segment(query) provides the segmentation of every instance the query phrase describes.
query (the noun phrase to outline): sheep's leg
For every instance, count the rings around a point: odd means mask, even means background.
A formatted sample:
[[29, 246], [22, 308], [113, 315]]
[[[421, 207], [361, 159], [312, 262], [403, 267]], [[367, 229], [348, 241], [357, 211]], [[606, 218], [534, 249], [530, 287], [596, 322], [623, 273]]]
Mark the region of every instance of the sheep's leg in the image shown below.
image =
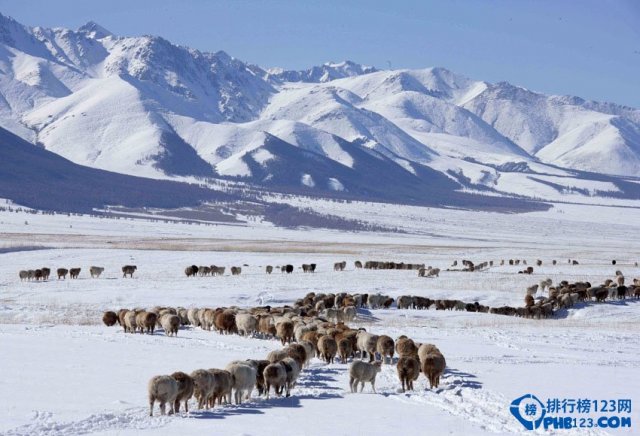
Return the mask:
[[155, 401], [156, 400], [152, 397], [150, 397], [149, 400], [150, 408], [150, 412], [149, 416], [153, 416], [153, 409]]
[[160, 403], [161, 416], [166, 414], [166, 405], [164, 400], [163, 399]]
[[175, 413], [179, 413], [180, 409], [180, 402], [177, 398], [174, 403], [174, 407]]
[[377, 393], [375, 389], [375, 379], [371, 381], [372, 387], [374, 393]]
[[364, 387], [364, 383], [366, 382], [362, 381], [360, 383], [360, 393], [362, 393]]
[[188, 407], [188, 400], [189, 399], [185, 400], [184, 404], [185, 412], [187, 413], [189, 412]]

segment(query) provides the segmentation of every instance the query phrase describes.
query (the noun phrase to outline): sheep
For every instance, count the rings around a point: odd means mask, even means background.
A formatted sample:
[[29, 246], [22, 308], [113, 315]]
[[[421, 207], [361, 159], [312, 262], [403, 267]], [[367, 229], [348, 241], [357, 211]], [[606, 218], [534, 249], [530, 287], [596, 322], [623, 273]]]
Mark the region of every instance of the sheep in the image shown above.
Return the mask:
[[154, 333], [155, 326], [157, 321], [157, 315], [153, 312], [140, 311], [142, 312], [137, 313], [135, 319], [137, 328], [140, 330], [140, 333], [146, 332], [152, 334]]
[[133, 265], [126, 265], [122, 267], [123, 277], [125, 279], [128, 274], [131, 279], [133, 277], [133, 273], [137, 270], [137, 266]]
[[404, 295], [397, 298], [397, 308], [400, 309], [409, 309], [413, 307], [413, 302], [414, 300], [412, 296], [406, 295]]
[[231, 309], [227, 309], [215, 313], [214, 322], [217, 331], [221, 334], [223, 333], [230, 334], [237, 331], [237, 328], [235, 318], [235, 314]]
[[334, 263], [334, 271], [344, 271], [344, 270], [346, 266], [346, 261], [341, 261], [343, 262], [338, 262]]
[[196, 277], [198, 272], [200, 268], [199, 267], [195, 265], [192, 265], [185, 268], [185, 275], [188, 277]]
[[235, 316], [235, 320], [237, 329], [239, 334], [243, 336], [253, 335], [257, 331], [258, 325], [258, 320], [255, 316], [250, 314], [240, 313]]
[[242, 268], [240, 267], [232, 266], [231, 268], [231, 272], [233, 276], [239, 275], [241, 274]]
[[90, 268], [90, 274], [92, 278], [99, 278], [100, 276], [104, 271], [104, 267], [92, 266]]
[[318, 342], [318, 347], [320, 354], [321, 358], [328, 364], [333, 363], [335, 357], [337, 353], [338, 349], [337, 343], [334, 338], [328, 335], [323, 335]]
[[287, 355], [295, 360], [298, 364], [301, 369], [307, 361], [307, 350], [302, 344], [298, 344], [294, 343], [295, 344], [290, 344], [287, 348]]
[[352, 341], [347, 338], [343, 337], [337, 341], [338, 353], [343, 364], [346, 363], [349, 356], [352, 355], [353, 351]]
[[395, 348], [397, 353], [401, 357], [418, 356], [418, 348], [412, 339], [410, 339], [405, 336], [402, 336], [397, 339]]
[[285, 384], [286, 392], [286, 397], [289, 397], [290, 395], [291, 388], [295, 386], [298, 377], [301, 369], [297, 362], [293, 358], [288, 357], [281, 361], [286, 371], [286, 386]]
[[312, 342], [304, 340], [300, 341], [299, 340], [299, 344], [303, 346], [305, 349], [306, 354], [305, 357], [305, 363], [304, 361], [305, 366], [309, 366], [309, 363], [316, 353], [316, 346]]
[[362, 265], [361, 261], [355, 261], [354, 264], [355, 268], [358, 269], [362, 269]]
[[405, 392], [405, 389], [413, 390], [413, 381], [417, 380], [421, 371], [421, 366], [420, 362], [418, 358], [414, 356], [402, 356], [398, 359], [397, 366], [397, 373], [402, 385], [402, 391]]
[[199, 369], [192, 372], [190, 375], [193, 381], [194, 386], [194, 390], [193, 394], [198, 402], [198, 409], [201, 409], [206, 406], [210, 397], [213, 393], [215, 386], [215, 382], [214, 378], [209, 371], [203, 369]]
[[243, 397], [249, 398], [256, 383], [257, 375], [257, 369], [253, 366], [247, 363], [234, 362], [229, 364], [225, 369], [232, 375], [232, 386], [234, 393], [235, 404], [241, 404]]
[[379, 336], [371, 334], [361, 329], [356, 335], [357, 341], [357, 348], [360, 353], [361, 360], [363, 359], [366, 353], [368, 353], [370, 362], [374, 360], [378, 337]]
[[267, 274], [271, 274], [273, 271], [273, 266], [269, 265], [267, 265], [266, 268], [266, 272]]
[[623, 275], [617, 275], [616, 278], [616, 282], [618, 286], [623, 286], [625, 282], [625, 279]]
[[187, 317], [189, 321], [189, 323], [195, 327], [201, 326], [200, 325], [200, 321], [197, 315], [198, 313], [198, 309], [192, 308], [187, 310]]
[[213, 380], [213, 388], [207, 402], [208, 407], [213, 408], [217, 400], [219, 405], [222, 405], [223, 400], [230, 405], [231, 401], [233, 379], [232, 375], [228, 370], [214, 369], [209, 369], [208, 371]]
[[57, 271], [57, 275], [58, 279], [66, 279], [66, 275], [68, 274], [69, 270], [65, 268], [58, 268]]
[[343, 320], [346, 322], [352, 322], [355, 320], [357, 313], [355, 306], [351, 305], [347, 306], [346, 306], [342, 309], [343, 313]]
[[171, 336], [177, 336], [180, 324], [180, 318], [178, 315], [174, 315], [169, 313], [164, 313], [160, 318], [160, 323], [165, 332], [166, 335]]
[[422, 367], [422, 371], [428, 379], [431, 388], [438, 388], [441, 375], [443, 374], [446, 367], [446, 362], [444, 356], [438, 351], [432, 351], [420, 358]]
[[285, 388], [287, 381], [287, 372], [285, 367], [282, 362], [270, 363], [264, 370], [263, 375], [265, 383], [265, 395], [268, 400], [271, 388], [273, 386], [274, 391], [277, 396], [281, 396], [283, 388]]
[[290, 321], [282, 321], [276, 324], [276, 336], [281, 342], [283, 346], [286, 343], [291, 343], [294, 337], [294, 324]]
[[24, 270], [20, 270], [22, 271], [19, 271], [19, 277], [21, 281], [23, 281], [28, 279], [28, 271]]
[[162, 415], [165, 415], [166, 404], [170, 404], [170, 410], [169, 414], [174, 414], [174, 405], [178, 392], [178, 382], [170, 376], [164, 376], [156, 376], [150, 379], [148, 386], [148, 396], [150, 408], [150, 412], [149, 416], [153, 416], [153, 408], [156, 400], [160, 403], [160, 410]]
[[433, 268], [426, 272], [426, 277], [439, 277], [440, 269], [441, 268]]
[[380, 335], [376, 343], [376, 350], [381, 357], [382, 362], [386, 364], [386, 357], [389, 356], [389, 363], [391, 363], [393, 359], [394, 352], [394, 348], [395, 344], [392, 338], [386, 335]]
[[127, 311], [124, 316], [124, 328], [125, 332], [134, 333], [135, 333], [137, 328], [136, 319], [136, 312], [134, 311]]
[[[303, 324], [297, 324], [294, 330], [294, 336], [296, 341], [298, 342], [302, 341], [305, 334], [309, 332], [316, 331], [318, 327], [314, 324], [305, 325]], [[314, 345], [317, 341], [313, 341]]]
[[539, 286], [540, 285], [537, 284], [527, 287], [526, 291], [526, 295], [533, 296], [531, 297], [535, 296], [539, 288]]
[[179, 414], [180, 408], [180, 402], [184, 401], [185, 412], [189, 413], [188, 412], [188, 400], [192, 397], [194, 389], [194, 384], [193, 380], [190, 376], [183, 372], [178, 371], [171, 374], [171, 377], [177, 381], [178, 389], [174, 404], [174, 412]]
[[354, 361], [351, 365], [349, 371], [350, 378], [349, 383], [352, 394], [357, 392], [357, 384], [360, 383], [360, 392], [362, 392], [364, 387], [364, 382], [370, 382], [374, 393], [376, 393], [375, 384], [376, 375], [381, 371], [381, 362], [377, 361], [373, 363], [369, 363], [361, 361]]
[[270, 352], [267, 356], [267, 360], [272, 363], [274, 363], [282, 360], [287, 357], [288, 357], [288, 352], [287, 348], [284, 348], [280, 350], [274, 350]]
[[529, 295], [526, 295], [524, 300], [525, 302], [525, 307], [530, 307], [534, 305], [534, 300], [533, 296]]
[[105, 311], [103, 315], [102, 320], [105, 325], [110, 327], [111, 326], [115, 325], [118, 321], [118, 317], [115, 312], [111, 311]]
[[426, 344], [421, 344], [418, 349], [418, 356], [421, 362], [424, 362], [425, 359], [428, 354], [436, 352], [440, 352], [438, 348], [434, 345], [425, 343]]

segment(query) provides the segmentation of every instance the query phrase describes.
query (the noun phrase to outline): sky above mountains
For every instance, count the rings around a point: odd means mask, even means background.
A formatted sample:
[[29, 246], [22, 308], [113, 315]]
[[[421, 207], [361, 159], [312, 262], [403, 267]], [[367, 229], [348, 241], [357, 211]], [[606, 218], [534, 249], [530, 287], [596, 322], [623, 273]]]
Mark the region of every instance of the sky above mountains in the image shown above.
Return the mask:
[[437, 64], [473, 77], [494, 82], [506, 80], [539, 92], [578, 95], [587, 98], [640, 107], [640, 84], [637, 79], [640, 68], [640, 3], [633, 1], [491, 1], [403, 1], [390, 6], [388, 2], [373, 0], [307, 2], [287, 1], [182, 1], [154, 0], [89, 2], [69, 0], [46, 1], [32, 0], [12, 1], [0, 0], [0, 12], [31, 26], [77, 28], [91, 19], [119, 35], [159, 34], [173, 42], [206, 51], [224, 50], [241, 59], [262, 66], [301, 69], [325, 62], [347, 59], [381, 68], [420, 68]]

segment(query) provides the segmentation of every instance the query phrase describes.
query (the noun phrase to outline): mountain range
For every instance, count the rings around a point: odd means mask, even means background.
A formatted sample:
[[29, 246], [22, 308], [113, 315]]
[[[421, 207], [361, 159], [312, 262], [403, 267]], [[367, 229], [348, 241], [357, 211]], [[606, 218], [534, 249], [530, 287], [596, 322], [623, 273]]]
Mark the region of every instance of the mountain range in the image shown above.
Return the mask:
[[28, 27], [0, 14], [0, 127], [76, 164], [138, 177], [200, 183], [220, 179], [283, 191], [391, 199], [401, 191], [403, 199], [454, 198], [453, 192], [481, 193], [487, 196], [513, 196], [552, 200], [566, 194], [638, 198], [636, 178], [640, 177], [640, 110], [611, 103], [593, 102], [570, 96], [548, 96], [506, 83], [491, 83], [470, 79], [440, 67], [415, 70], [380, 70], [348, 61], [328, 63], [301, 71], [266, 69], [239, 60], [222, 51], [209, 53], [173, 44], [159, 36], [119, 37], [92, 21], [77, 29]]

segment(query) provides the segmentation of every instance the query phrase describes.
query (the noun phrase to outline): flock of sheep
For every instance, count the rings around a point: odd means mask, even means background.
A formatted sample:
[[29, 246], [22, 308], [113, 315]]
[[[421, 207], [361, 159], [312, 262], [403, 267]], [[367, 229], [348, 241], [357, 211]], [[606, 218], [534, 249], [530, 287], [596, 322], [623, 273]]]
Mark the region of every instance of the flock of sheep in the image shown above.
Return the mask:
[[[43, 267], [44, 268], [37, 269], [21, 270], [18, 274], [21, 281], [29, 281], [34, 280], [38, 281], [43, 280], [48, 280], [51, 272], [51, 268]], [[81, 268], [77, 267], [77, 268], [59, 268], [55, 271], [59, 280], [65, 280], [68, 274], [71, 279], [77, 279], [81, 272]], [[122, 267], [123, 277], [133, 277], [133, 273], [137, 270], [137, 266], [133, 265], [126, 265]], [[92, 266], [88, 269], [92, 278], [99, 278], [104, 271], [104, 267]]]
[[402, 389], [413, 389], [413, 383], [421, 372], [425, 374], [432, 388], [436, 388], [447, 364], [442, 354], [433, 344], [419, 344], [403, 335], [395, 341], [387, 335], [375, 335], [362, 328], [358, 329], [351, 328], [342, 321], [331, 322], [325, 316], [328, 310], [355, 315], [355, 305], [370, 301], [370, 296], [343, 294], [321, 294], [309, 293], [292, 306], [274, 307], [266, 306], [242, 309], [236, 307], [195, 309], [160, 307], [148, 309], [108, 311], [103, 314], [103, 322], [109, 326], [120, 324], [126, 332], [153, 333], [158, 325], [168, 334], [176, 334], [180, 325], [189, 325], [207, 330], [215, 329], [221, 334], [237, 334], [267, 339], [279, 339], [284, 348], [273, 351], [263, 360], [233, 361], [224, 369], [197, 370], [188, 375], [182, 372], [152, 378], [148, 386], [151, 415], [156, 401], [160, 403], [161, 413], [165, 413], [166, 404], [170, 404], [170, 412], [179, 411], [179, 402], [184, 402], [187, 411], [187, 401], [194, 395], [198, 403], [198, 408], [211, 407], [224, 401], [230, 404], [232, 390], [237, 404], [249, 398], [254, 387], [268, 398], [271, 390], [277, 395], [289, 395], [300, 373], [314, 356], [329, 364], [337, 358], [343, 363], [353, 360], [349, 369], [350, 389], [355, 392], [359, 383], [361, 392], [365, 383], [370, 383], [375, 393], [375, 379], [383, 363], [392, 363], [395, 352], [399, 356], [396, 366]]

